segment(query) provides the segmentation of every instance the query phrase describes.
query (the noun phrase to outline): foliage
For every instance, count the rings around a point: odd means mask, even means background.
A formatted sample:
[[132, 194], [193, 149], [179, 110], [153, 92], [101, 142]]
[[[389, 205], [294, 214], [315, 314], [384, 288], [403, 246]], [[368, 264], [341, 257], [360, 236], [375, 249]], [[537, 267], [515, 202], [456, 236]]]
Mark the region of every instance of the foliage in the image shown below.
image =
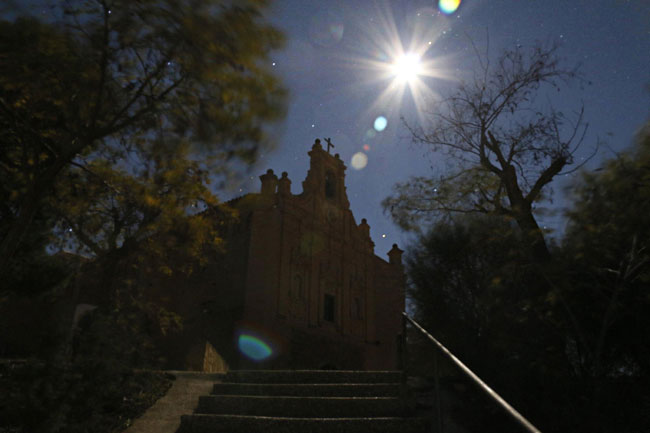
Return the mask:
[[632, 245], [636, 243], [634, 252], [641, 252], [640, 259], [647, 255], [650, 239], [650, 230], [645, 217], [650, 209], [650, 133], [650, 122], [640, 133], [637, 144], [632, 151], [620, 154], [615, 158], [606, 162], [602, 168], [594, 172], [586, 173], [573, 189], [575, 204], [569, 212], [570, 223], [567, 233], [567, 245], [580, 250], [584, 253], [595, 250], [606, 252], [606, 256], [599, 258], [615, 270], [622, 256], [631, 251]]
[[[3, 401], [1, 419], [26, 431], [71, 432], [121, 430], [143, 407], [129, 389], [154, 386], [163, 394], [166, 389], [157, 378], [134, 375], [133, 368], [160, 366], [152, 338], [180, 325], [180, 317], [163, 309], [158, 299], [141, 286], [140, 275], [191, 274], [207, 257], [223, 248], [221, 229], [233, 215], [220, 205], [210, 187], [238, 168], [254, 161], [260, 148], [273, 144], [266, 125], [284, 116], [285, 91], [269, 69], [268, 53], [282, 45], [282, 35], [262, 19], [266, 0], [225, 1], [219, 0], [73, 0], [52, 3], [49, 15], [0, 21], [0, 274], [9, 298], [23, 306], [37, 299], [53, 299], [52, 316], [38, 318], [62, 333], [59, 340], [42, 355], [48, 362], [25, 369], [11, 380], [12, 401]], [[69, 309], [81, 301], [80, 290], [86, 299], [100, 298], [99, 307], [85, 319], [72, 342], [68, 337]], [[56, 247], [75, 253], [48, 254]], [[149, 405], [156, 397], [145, 390]], [[43, 273], [32, 272], [36, 265]]]
[[[650, 135], [646, 126], [635, 149], [606, 163], [604, 168], [585, 174], [573, 188], [575, 201], [569, 214], [569, 226], [561, 246], [552, 250], [554, 260], [541, 264], [527, 260], [520, 234], [511, 231], [512, 224], [495, 218], [459, 217], [436, 224], [428, 234], [422, 235], [407, 256], [407, 267], [411, 282], [409, 293], [418, 319], [458, 356], [543, 431], [628, 432], [646, 431], [650, 424], [647, 412], [650, 402], [645, 391], [650, 383], [650, 342], [643, 331], [650, 325], [650, 259], [648, 248], [650, 233], [644, 217], [649, 213]], [[469, 392], [461, 393], [459, 403], [451, 408], [454, 420], [472, 430], [488, 424], [503, 432], [516, 428], [492, 411], [493, 405]]]
[[122, 431], [169, 389], [169, 379], [155, 373], [141, 373], [134, 369], [159, 369], [164, 361], [161, 357], [154, 343], [155, 336], [161, 333], [161, 320], [155, 307], [123, 299], [119, 307], [103, 305], [82, 317], [70, 341], [70, 324], [68, 317], [57, 314], [56, 300], [48, 293], [48, 300], [32, 297], [24, 300], [34, 305], [38, 300], [41, 307], [22, 324], [28, 329], [13, 329], [19, 336], [28, 334], [31, 338], [39, 325], [46, 338], [28, 343], [43, 345], [41, 353], [32, 352], [43, 360], [29, 359], [26, 364], [14, 368], [0, 369], [0, 384], [4, 392], [0, 397], [0, 431], [29, 432], [108, 432]]
[[[35, 296], [43, 293], [60, 284], [66, 284], [66, 280], [76, 269], [76, 261], [65, 255], [51, 255], [46, 252], [46, 246], [49, 244], [52, 224], [50, 220], [39, 213], [34, 219], [31, 232], [27, 233], [17, 251], [7, 265], [8, 272], [4, 275], [2, 287], [0, 291], [0, 307], [8, 293], [20, 294], [24, 296]], [[38, 268], [38, 272], [33, 271]]]
[[169, 265], [169, 260], [164, 260], [164, 255], [172, 248], [177, 256], [183, 255], [197, 262], [204, 260], [205, 247], [221, 247], [222, 240], [216, 230], [227, 221], [226, 212], [216, 219], [214, 212], [198, 212], [213, 208], [219, 203], [208, 188], [209, 176], [208, 170], [190, 157], [187, 143], [168, 143], [160, 139], [132, 151], [128, 157], [132, 168], [112, 165], [109, 158], [98, 158], [88, 163], [83, 169], [70, 169], [60, 181], [51, 206], [58, 219], [53, 241], [61, 247], [76, 250], [85, 255], [101, 258], [120, 251], [123, 256], [136, 250], [146, 253], [151, 258], [157, 257], [161, 267]]
[[[522, 238], [513, 223], [504, 218], [481, 216], [464, 216], [449, 222], [439, 222], [411, 248], [406, 260], [411, 286], [408, 292], [418, 318], [465, 360], [480, 365], [490, 362], [485, 351], [493, 353], [494, 367], [510, 362], [532, 368], [541, 366], [526, 351], [535, 350], [532, 345], [543, 344], [544, 309], [537, 301], [544, 296], [546, 284], [540, 279], [537, 267], [528, 262]], [[526, 340], [533, 324], [538, 338], [534, 343]]]
[[650, 341], [640, 330], [649, 327], [650, 299], [650, 229], [647, 223], [647, 216], [650, 212], [650, 131], [647, 124], [634, 150], [617, 156], [597, 172], [585, 174], [574, 188], [575, 203], [568, 215], [570, 222], [564, 242], [565, 261], [571, 265], [570, 285], [558, 285], [553, 293], [559, 302], [564, 302], [575, 347], [575, 367], [580, 374], [598, 380], [608, 376], [627, 375], [650, 377]]
[[441, 222], [432, 227], [429, 233], [420, 237], [418, 242], [409, 252], [406, 260], [411, 286], [409, 296], [416, 311], [416, 316], [443, 340], [455, 344], [468, 344], [466, 348], [456, 347], [457, 351], [471, 353], [481, 335], [485, 334], [492, 315], [491, 310], [500, 308], [511, 293], [522, 272], [513, 265], [519, 260], [518, 239], [508, 223], [498, 219], [476, 218], [464, 218], [452, 223]]
[[[132, 421], [142, 415], [154, 402], [165, 394], [171, 385], [170, 378], [162, 373], [142, 372], [122, 372], [108, 376], [99, 368], [74, 370], [70, 369], [55, 369], [50, 366], [29, 361], [24, 364], [8, 364], [0, 366], [0, 382], [4, 391], [0, 399], [0, 431], [13, 433], [86, 432], [108, 433], [121, 432], [131, 425]], [[89, 387], [99, 387], [100, 393]], [[93, 380], [93, 374], [98, 374], [97, 378]]]
[[558, 58], [556, 46], [546, 47], [538, 45], [528, 50], [518, 47], [504, 52], [494, 63], [478, 54], [478, 65], [471, 80], [461, 82], [454, 91], [443, 99], [432, 103], [428, 110], [428, 123], [424, 126], [407, 125], [415, 143], [419, 143], [449, 158], [449, 170], [439, 177], [416, 177], [395, 186], [393, 195], [384, 200], [383, 206], [404, 229], [417, 229], [419, 221], [453, 213], [478, 213], [507, 216], [516, 221], [535, 258], [546, 261], [550, 256], [543, 235], [533, 215], [535, 204], [545, 198], [543, 192], [556, 175], [573, 162], [573, 155], [582, 142], [586, 128], [582, 118], [582, 110], [572, 119], [551, 108], [545, 109], [535, 96], [546, 94], [548, 90], [560, 90], [561, 85], [578, 77], [575, 71], [563, 68]]
[[52, 15], [61, 17], [60, 22], [46, 23], [29, 17], [0, 23], [0, 144], [0, 173], [2, 196], [6, 201], [2, 209], [0, 256], [5, 261], [14, 254], [38, 212], [46, 208], [63, 175], [72, 176], [70, 166], [98, 176], [113, 168], [120, 179], [104, 179], [123, 183], [130, 153], [142, 157], [156, 145], [156, 137], [164, 137], [167, 142], [186, 146], [184, 152], [208, 166], [224, 169], [224, 163], [233, 157], [252, 162], [259, 146], [269, 143], [264, 124], [282, 117], [284, 92], [267, 68], [267, 53], [283, 42], [280, 33], [262, 21], [261, 10], [267, 3], [263, 0], [239, 2], [186, 0], [176, 1], [77, 0], [54, 4]]
[[133, 369], [139, 367], [156, 368], [160, 361], [158, 355], [146, 331], [156, 328], [155, 321], [148, 319], [135, 308], [131, 307], [122, 313], [100, 308], [85, 316], [76, 331], [74, 339], [72, 361], [67, 363], [68, 356], [61, 352], [57, 358], [46, 363], [31, 361], [24, 365], [3, 372], [7, 393], [3, 395], [0, 416], [5, 428], [14, 427], [16, 431], [35, 432], [106, 432], [121, 431], [129, 421], [142, 413], [169, 388], [169, 379], [156, 374], [146, 373], [134, 373]]
[[[408, 295], [414, 307], [417, 320], [466, 364], [519, 410], [537, 421], [540, 412], [538, 404], [541, 395], [550, 391], [548, 386], [556, 381], [563, 360], [562, 341], [556, 338], [553, 327], [546, 321], [543, 297], [545, 287], [535, 267], [529, 264], [520, 233], [512, 223], [503, 218], [482, 216], [455, 217], [451, 222], [442, 221], [432, 227], [431, 231], [421, 236], [408, 253], [406, 261], [410, 284]], [[492, 401], [483, 398], [473, 385], [467, 385], [470, 389], [459, 397], [458, 405], [450, 408], [455, 414], [453, 418], [470, 432], [488, 424], [500, 431], [516, 430], [516, 425], [502, 416]], [[458, 370], [450, 369], [449, 374], [456, 374]]]
[[573, 187], [574, 203], [568, 214], [569, 223], [558, 262], [561, 273], [548, 279], [552, 286], [547, 298], [548, 307], [554, 311], [553, 317], [565, 338], [567, 357], [573, 375], [579, 379], [583, 388], [582, 393], [587, 401], [585, 411], [590, 414], [584, 428], [593, 431], [645, 431], [650, 425], [647, 411], [650, 401], [642, 389], [650, 385], [650, 341], [642, 330], [650, 326], [650, 251], [650, 231], [645, 217], [650, 211], [650, 131], [646, 124], [634, 149], [604, 163], [603, 168], [584, 174]]

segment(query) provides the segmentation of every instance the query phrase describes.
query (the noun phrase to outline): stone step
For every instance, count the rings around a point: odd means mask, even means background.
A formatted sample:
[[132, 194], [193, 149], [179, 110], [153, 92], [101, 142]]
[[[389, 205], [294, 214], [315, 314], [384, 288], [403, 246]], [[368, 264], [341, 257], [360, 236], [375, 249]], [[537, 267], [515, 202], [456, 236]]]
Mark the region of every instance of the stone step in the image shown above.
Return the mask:
[[415, 406], [409, 407], [406, 400], [394, 397], [329, 397], [265, 396], [219, 395], [201, 396], [195, 413], [226, 415], [240, 415], [278, 417], [318, 418], [395, 417], [408, 416], [414, 414]]
[[220, 395], [253, 395], [276, 396], [311, 396], [334, 397], [396, 397], [400, 395], [400, 384], [396, 383], [341, 383], [337, 384], [325, 383], [299, 384], [270, 384], [248, 383], [216, 383], [211, 394]]
[[243, 383], [266, 384], [306, 384], [327, 383], [331, 384], [348, 383], [399, 383], [401, 378], [401, 372], [397, 371], [355, 371], [333, 370], [234, 370], [228, 372], [222, 381], [225, 383]]
[[213, 394], [200, 397], [198, 406], [194, 414], [182, 416], [181, 426], [177, 433], [273, 433], [308, 432], [315, 433], [354, 433], [385, 432], [422, 433], [428, 430], [429, 420], [415, 416], [415, 400], [400, 385], [401, 371], [360, 371], [308, 370], [289, 371], [267, 370], [235, 370], [227, 373], [222, 379], [222, 383], [213, 384]]
[[406, 433], [422, 433], [428, 431], [429, 421], [423, 418], [382, 417], [368, 418], [298, 418], [230, 415], [195, 414], [182, 416], [181, 425], [177, 433], [290, 433], [294, 432], [319, 433], [389, 433], [395, 432]]

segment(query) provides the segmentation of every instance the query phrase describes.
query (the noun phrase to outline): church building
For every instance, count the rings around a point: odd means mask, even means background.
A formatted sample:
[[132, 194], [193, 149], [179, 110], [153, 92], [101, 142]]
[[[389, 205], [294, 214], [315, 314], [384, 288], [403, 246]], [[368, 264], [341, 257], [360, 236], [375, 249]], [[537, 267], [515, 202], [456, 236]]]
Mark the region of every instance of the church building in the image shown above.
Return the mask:
[[[374, 247], [365, 218], [358, 223], [351, 212], [345, 184], [345, 165], [338, 154], [332, 155], [316, 140], [310, 152], [310, 167], [299, 194], [292, 194], [292, 182], [285, 171], [279, 178], [271, 169], [261, 176], [260, 193], [246, 194], [227, 203], [238, 212], [237, 223], [231, 226], [225, 236], [227, 243], [226, 263], [208, 268], [195, 281], [185, 284], [188, 296], [199, 297], [200, 310], [195, 308], [183, 314], [187, 319], [184, 335], [169, 343], [176, 353], [184, 352], [184, 360], [178, 359], [174, 367], [215, 371], [231, 368], [307, 369], [316, 368], [381, 370], [398, 368], [398, 347], [405, 301], [405, 278], [401, 260], [402, 252], [395, 244], [387, 254], [386, 260], [374, 254]], [[177, 351], [179, 346], [187, 345], [191, 340], [194, 348]]]

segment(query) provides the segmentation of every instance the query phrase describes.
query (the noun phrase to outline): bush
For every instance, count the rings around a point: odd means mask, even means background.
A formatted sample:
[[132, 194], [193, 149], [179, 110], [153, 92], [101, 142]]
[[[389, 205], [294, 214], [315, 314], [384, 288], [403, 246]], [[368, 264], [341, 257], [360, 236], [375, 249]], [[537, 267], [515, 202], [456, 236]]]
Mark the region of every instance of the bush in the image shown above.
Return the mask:
[[159, 362], [147, 331], [148, 319], [136, 309], [121, 311], [106, 311], [99, 308], [82, 320], [72, 346], [72, 353], [63, 349], [48, 362], [33, 360], [22, 362], [5, 363], [0, 366], [0, 389], [6, 390], [0, 396], [0, 433], [60, 433], [104, 433], [121, 432], [168, 390], [171, 385], [171, 379], [163, 373], [139, 372], [134, 369], [143, 367], [156, 368]]

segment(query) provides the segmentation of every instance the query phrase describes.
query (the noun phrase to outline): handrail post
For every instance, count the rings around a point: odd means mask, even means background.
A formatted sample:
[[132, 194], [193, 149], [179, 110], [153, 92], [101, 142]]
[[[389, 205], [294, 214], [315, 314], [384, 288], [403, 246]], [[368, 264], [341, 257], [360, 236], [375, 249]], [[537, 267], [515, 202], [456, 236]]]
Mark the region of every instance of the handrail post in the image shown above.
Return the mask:
[[441, 406], [441, 400], [439, 378], [439, 373], [438, 354], [436, 349], [433, 356], [434, 368], [434, 380], [435, 394], [436, 414], [436, 418], [437, 433], [443, 433], [443, 424]]
[[407, 381], [407, 319], [405, 313], [402, 313], [402, 332], [400, 344], [400, 364], [402, 371], [402, 383], [405, 385]]

